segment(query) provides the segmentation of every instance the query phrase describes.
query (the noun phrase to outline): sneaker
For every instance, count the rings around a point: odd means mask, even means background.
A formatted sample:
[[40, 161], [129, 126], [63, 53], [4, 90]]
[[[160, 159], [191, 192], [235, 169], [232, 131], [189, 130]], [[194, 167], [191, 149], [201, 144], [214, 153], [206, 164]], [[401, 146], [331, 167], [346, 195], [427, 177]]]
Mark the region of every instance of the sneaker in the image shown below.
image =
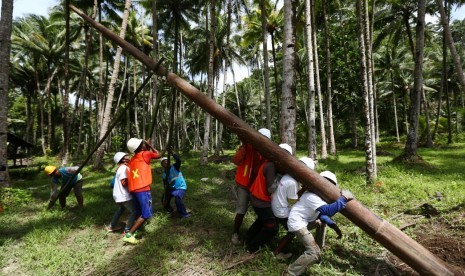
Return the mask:
[[140, 242], [134, 237], [136, 236], [129, 234], [131, 233], [127, 233], [123, 239], [123, 243], [124, 242], [132, 244], [137, 244]]
[[284, 260], [289, 259], [292, 255], [292, 253], [288, 252], [290, 253], [285, 253], [281, 252], [277, 255], [275, 255], [275, 258], [278, 260]]
[[142, 236], [142, 234], [137, 230], [135, 230], [133, 234], [133, 235], [136, 239], [140, 239]]
[[122, 229], [122, 227], [118, 226], [114, 227], [108, 226], [106, 229], [108, 233], [113, 232], [114, 232], [118, 231]]
[[234, 233], [231, 238], [231, 242], [235, 245], [240, 245], [241, 243], [240, 238], [239, 240], [239, 235], [236, 233]]

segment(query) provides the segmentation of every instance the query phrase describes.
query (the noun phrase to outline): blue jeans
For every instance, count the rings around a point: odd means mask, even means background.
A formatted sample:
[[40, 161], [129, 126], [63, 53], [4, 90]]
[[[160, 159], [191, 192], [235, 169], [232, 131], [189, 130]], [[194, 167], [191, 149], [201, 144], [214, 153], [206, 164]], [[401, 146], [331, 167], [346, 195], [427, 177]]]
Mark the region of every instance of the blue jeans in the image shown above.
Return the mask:
[[175, 203], [177, 211], [179, 215], [179, 217], [186, 217], [190, 214], [188, 214], [185, 206], [182, 199], [185, 196], [186, 190], [182, 189], [178, 189], [176, 190], [172, 190], [169, 195], [168, 202], [169, 206], [171, 201], [171, 200], [174, 196], [175, 200]]
[[129, 231], [129, 230], [133, 225], [135, 221], [140, 215], [140, 214], [137, 210], [137, 206], [135, 206], [135, 201], [133, 200], [129, 200], [129, 201], [117, 203], [119, 207], [114, 214], [111, 222], [110, 225], [111, 228], [114, 228], [118, 222], [121, 216], [124, 212], [127, 209], [130, 213], [126, 227], [125, 226], [125, 231]]

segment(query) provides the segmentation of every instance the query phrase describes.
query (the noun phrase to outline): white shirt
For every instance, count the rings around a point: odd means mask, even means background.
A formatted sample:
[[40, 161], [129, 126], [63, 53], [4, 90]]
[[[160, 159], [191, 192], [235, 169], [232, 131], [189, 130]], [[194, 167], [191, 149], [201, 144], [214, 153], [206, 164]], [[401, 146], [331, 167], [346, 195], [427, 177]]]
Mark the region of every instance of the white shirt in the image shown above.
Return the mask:
[[113, 191], [113, 196], [116, 203], [128, 201], [132, 199], [132, 195], [129, 193], [128, 189], [121, 184], [121, 180], [129, 178], [127, 176], [127, 172], [129, 171], [129, 167], [123, 164], [118, 167], [116, 174], [114, 186]]
[[288, 200], [289, 199], [297, 200], [298, 198], [297, 191], [298, 193], [298, 183], [294, 178], [287, 174], [285, 174], [281, 179], [279, 184], [275, 192], [271, 196], [271, 205], [274, 215], [278, 218], [287, 218], [289, 214], [291, 205], [290, 207]]
[[289, 214], [288, 221], [288, 228], [290, 232], [294, 232], [299, 230], [305, 227], [307, 227], [308, 223], [315, 221], [318, 218], [319, 212], [315, 210], [322, 206], [328, 204], [317, 195], [313, 193], [306, 191], [301, 197], [298, 202], [293, 205]]

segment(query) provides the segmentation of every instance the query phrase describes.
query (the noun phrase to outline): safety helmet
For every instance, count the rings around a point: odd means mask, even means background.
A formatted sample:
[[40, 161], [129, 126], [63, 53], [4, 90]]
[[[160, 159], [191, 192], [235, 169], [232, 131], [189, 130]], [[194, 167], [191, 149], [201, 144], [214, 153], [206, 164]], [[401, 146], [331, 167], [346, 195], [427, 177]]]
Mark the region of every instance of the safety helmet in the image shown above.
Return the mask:
[[269, 129], [265, 128], [262, 128], [257, 131], [269, 139], [271, 139], [271, 131]]
[[46, 175], [50, 175], [56, 170], [56, 166], [54, 166], [48, 165], [50, 166], [46, 166], [44, 170], [44, 172]]
[[302, 162], [309, 168], [312, 170], [316, 169], [315, 168], [315, 163], [312, 158], [306, 157], [301, 157], [303, 158], [298, 159]]
[[138, 148], [141, 144], [143, 140], [142, 139], [134, 138], [130, 138], [127, 143], [128, 150], [132, 153], [134, 153]]
[[279, 144], [279, 148], [280, 147], [284, 149], [292, 155], [292, 147], [286, 143], [283, 143]]
[[329, 171], [324, 171], [320, 173], [320, 175], [331, 181], [334, 185], [338, 186], [337, 181], [336, 175], [333, 173]]
[[169, 159], [167, 157], [163, 157], [160, 159], [160, 163], [162, 166], [163, 162], [164, 161]]
[[127, 154], [123, 152], [117, 152], [114, 156], [114, 162], [117, 164], [121, 162], [119, 161], [123, 161], [122, 160]]

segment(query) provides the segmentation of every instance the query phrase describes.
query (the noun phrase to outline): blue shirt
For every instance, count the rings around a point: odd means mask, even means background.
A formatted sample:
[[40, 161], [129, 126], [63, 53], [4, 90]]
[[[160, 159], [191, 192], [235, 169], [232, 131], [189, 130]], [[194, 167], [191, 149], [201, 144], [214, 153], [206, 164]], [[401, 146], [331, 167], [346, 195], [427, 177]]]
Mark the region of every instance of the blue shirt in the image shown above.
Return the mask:
[[319, 219], [326, 224], [331, 227], [332, 226], [336, 223], [329, 218], [331, 217], [342, 210], [345, 209], [347, 201], [343, 196], [341, 196], [334, 202], [330, 204], [327, 204], [322, 206], [317, 209], [320, 213], [319, 215]]
[[[57, 170], [61, 173], [61, 177], [52, 176], [52, 182], [55, 184], [65, 185], [68, 181], [74, 174], [77, 170], [78, 167], [64, 167]], [[81, 174], [77, 174], [73, 179], [71, 182], [71, 186], [74, 186], [78, 180], [80, 180], [82, 178]]]
[[[173, 156], [176, 161], [176, 163], [169, 168], [169, 173], [167, 181], [170, 188], [176, 190], [185, 190], [187, 189], [187, 185], [185, 180], [180, 170], [181, 162], [180, 158], [175, 154], [173, 154]], [[166, 172], [164, 172], [162, 176], [162, 177], [165, 181], [166, 178]]]

